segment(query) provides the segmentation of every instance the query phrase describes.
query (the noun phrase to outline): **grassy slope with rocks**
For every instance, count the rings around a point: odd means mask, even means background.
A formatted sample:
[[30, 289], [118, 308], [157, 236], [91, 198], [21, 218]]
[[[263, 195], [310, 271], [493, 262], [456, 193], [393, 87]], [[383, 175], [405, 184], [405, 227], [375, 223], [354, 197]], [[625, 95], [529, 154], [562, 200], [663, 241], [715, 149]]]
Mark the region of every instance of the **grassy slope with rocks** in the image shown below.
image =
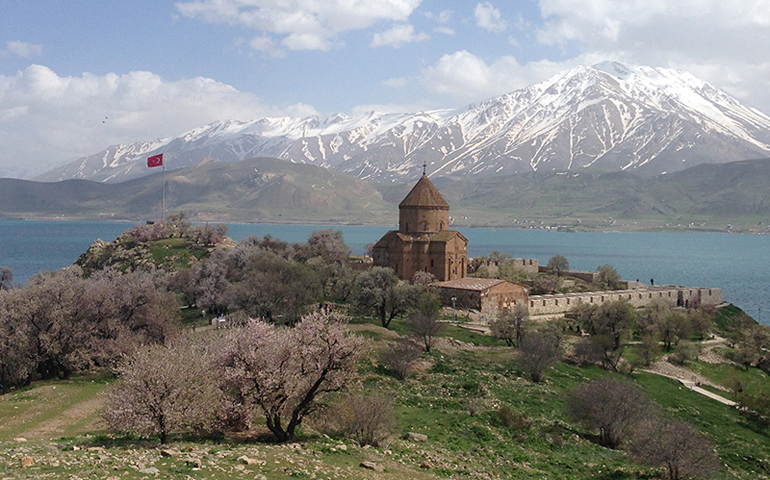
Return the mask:
[[[487, 336], [475, 343], [466, 331], [451, 326], [443, 335], [457, 338], [462, 342], [443, 340], [431, 355], [424, 354], [418, 371], [402, 382], [389, 375], [377, 361], [377, 353], [397, 334], [370, 323], [375, 321], [360, 317], [351, 327], [374, 340], [370, 359], [361, 363], [359, 387], [368, 390], [378, 389], [396, 396], [400, 433], [414, 432], [428, 435], [428, 442], [420, 443], [395, 436], [385, 448], [362, 448], [336, 435], [326, 436], [318, 422], [305, 425], [297, 445], [277, 445], [271, 442], [266, 430], [257, 432], [256, 438], [228, 437], [212, 441], [177, 436], [164, 455], [157, 441], [108, 434], [99, 423], [93, 404], [99, 402], [111, 383], [103, 378], [83, 378], [62, 382], [46, 382], [0, 397], [0, 478], [111, 478], [153, 478], [155, 468], [164, 478], [331, 478], [571, 478], [635, 479], [661, 478], [657, 470], [636, 465], [624, 451], [608, 450], [597, 445], [593, 434], [570, 422], [565, 413], [565, 395], [580, 382], [614, 374], [592, 367], [583, 368], [561, 362], [548, 371], [544, 383], [531, 383], [515, 367], [516, 350], [497, 344]], [[631, 376], [668, 413], [688, 422], [707, 435], [719, 453], [724, 467], [717, 478], [766, 479], [770, 476], [770, 440], [766, 432], [753, 431], [738, 411], [684, 388], [675, 381], [645, 372]], [[383, 472], [370, 471], [359, 466], [366, 459], [384, 468]], [[505, 406], [517, 415], [505, 422], [496, 413]], [[35, 464], [22, 468], [23, 458], [30, 457]], [[403, 323], [396, 320], [394, 331], [403, 332]], [[752, 368], [747, 375], [758, 376], [759, 372]], [[720, 369], [742, 369], [721, 364]], [[255, 460], [248, 465], [242, 456]]]

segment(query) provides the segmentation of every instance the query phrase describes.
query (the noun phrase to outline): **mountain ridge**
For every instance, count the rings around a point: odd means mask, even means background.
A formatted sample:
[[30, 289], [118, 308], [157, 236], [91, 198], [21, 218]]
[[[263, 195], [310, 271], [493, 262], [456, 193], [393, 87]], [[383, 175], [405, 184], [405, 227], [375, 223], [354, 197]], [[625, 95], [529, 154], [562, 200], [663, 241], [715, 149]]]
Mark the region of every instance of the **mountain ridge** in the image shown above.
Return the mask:
[[[678, 172], [650, 177], [633, 171], [611, 171], [607, 170], [530, 172], [525, 174], [461, 179], [437, 177], [434, 184], [450, 204], [456, 226], [475, 226], [593, 230], [630, 230], [690, 228], [706, 231], [723, 231], [729, 223], [737, 230], [770, 231], [770, 158], [720, 164], [703, 164]], [[397, 205], [413, 186], [413, 182], [370, 184], [345, 174], [310, 165], [296, 164], [276, 159], [259, 158], [228, 163], [209, 158], [194, 166], [167, 173], [167, 212], [184, 210], [192, 220], [229, 222], [394, 225], [397, 221]], [[0, 217], [120, 219], [141, 220], [160, 218], [161, 174], [154, 175], [116, 184], [80, 180], [46, 183], [0, 178]]]
[[86, 178], [103, 182], [117, 182], [149, 174], [143, 163], [146, 156], [163, 152], [169, 168], [189, 166], [209, 156], [228, 162], [258, 156], [274, 157], [296, 163], [307, 163], [346, 173], [367, 181], [401, 183], [417, 179], [426, 163], [431, 177], [481, 177], [537, 171], [586, 170], [594, 169], [633, 170], [648, 174], [672, 173], [699, 163], [718, 163], [770, 156], [770, 117], [742, 104], [730, 95], [686, 72], [654, 67], [628, 67], [611, 61], [590, 66], [581, 66], [559, 73], [545, 81], [462, 109], [401, 113], [334, 114], [327, 117], [272, 117], [247, 122], [222, 121], [199, 127], [174, 138], [112, 147], [35, 178], [42, 181], [56, 181], [68, 178]]

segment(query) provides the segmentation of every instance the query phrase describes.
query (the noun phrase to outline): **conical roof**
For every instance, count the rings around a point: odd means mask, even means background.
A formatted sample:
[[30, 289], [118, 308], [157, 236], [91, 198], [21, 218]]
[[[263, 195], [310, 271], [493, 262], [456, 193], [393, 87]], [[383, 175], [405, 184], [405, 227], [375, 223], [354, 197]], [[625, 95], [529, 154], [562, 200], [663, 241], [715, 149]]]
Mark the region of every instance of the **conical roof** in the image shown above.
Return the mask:
[[418, 182], [402, 201], [399, 205], [399, 208], [406, 207], [418, 207], [441, 208], [449, 209], [449, 205], [429, 179], [424, 173]]

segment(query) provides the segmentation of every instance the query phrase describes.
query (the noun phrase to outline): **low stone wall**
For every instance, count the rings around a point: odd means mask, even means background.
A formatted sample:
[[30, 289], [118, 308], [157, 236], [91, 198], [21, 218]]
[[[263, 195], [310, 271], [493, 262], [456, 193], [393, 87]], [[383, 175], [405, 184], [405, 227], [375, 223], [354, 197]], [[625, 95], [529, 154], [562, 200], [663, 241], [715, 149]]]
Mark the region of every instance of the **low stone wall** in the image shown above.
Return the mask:
[[717, 305], [722, 303], [722, 289], [714, 288], [671, 286], [656, 286], [654, 287], [638, 288], [630, 290], [623, 290], [533, 296], [529, 297], [529, 311], [531, 315], [553, 314], [564, 313], [582, 303], [597, 304], [624, 299], [635, 307], [646, 306], [657, 301], [662, 301], [672, 306], [709, 305]]

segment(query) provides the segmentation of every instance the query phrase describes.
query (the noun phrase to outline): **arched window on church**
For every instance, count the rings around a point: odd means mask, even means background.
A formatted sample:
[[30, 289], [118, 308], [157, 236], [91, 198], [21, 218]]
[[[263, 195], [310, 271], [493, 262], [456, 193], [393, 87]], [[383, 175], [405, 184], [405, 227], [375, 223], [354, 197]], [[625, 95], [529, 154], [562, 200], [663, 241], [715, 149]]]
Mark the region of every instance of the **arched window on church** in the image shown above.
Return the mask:
[[405, 223], [405, 232], [409, 232], [409, 224], [407, 223]]
[[427, 222], [423, 222], [423, 231], [427, 231], [428, 227]]
[[440, 226], [439, 230], [442, 231], [443, 231], [444, 224], [442, 223], [444, 222], [440, 222]]

